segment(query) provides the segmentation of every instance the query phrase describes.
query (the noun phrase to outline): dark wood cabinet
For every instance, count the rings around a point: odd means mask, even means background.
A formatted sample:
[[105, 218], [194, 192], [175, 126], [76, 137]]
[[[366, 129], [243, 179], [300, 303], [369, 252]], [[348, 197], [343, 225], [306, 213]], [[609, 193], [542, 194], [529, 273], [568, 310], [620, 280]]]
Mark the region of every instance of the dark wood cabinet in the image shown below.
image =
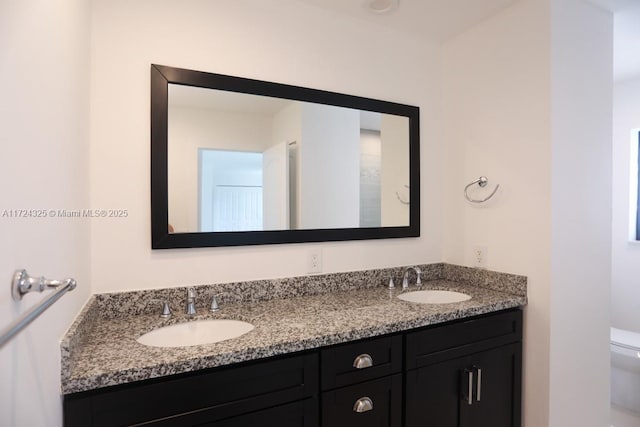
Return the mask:
[[275, 426], [282, 427], [399, 427], [520, 427], [522, 311], [509, 310], [461, 320], [294, 354], [106, 388], [64, 396], [64, 427], [96, 427], [138, 425], [162, 427], [207, 426], [214, 427]]
[[[66, 427], [101, 427], [139, 425], [167, 426], [232, 425], [248, 425], [244, 420], [255, 416], [264, 421], [263, 425], [317, 426], [318, 412], [318, 354], [314, 352], [305, 354], [203, 371], [196, 373], [169, 377], [165, 379], [143, 381], [64, 397], [64, 422]], [[287, 408], [298, 413], [286, 424], [281, 424], [278, 414]], [[293, 406], [285, 404], [299, 402]], [[256, 415], [260, 410], [263, 415]]]
[[[445, 326], [440, 330], [426, 330], [407, 337], [407, 366], [416, 367], [406, 372], [405, 385], [405, 427], [517, 427], [521, 425], [521, 312], [512, 312], [474, 320], [472, 329], [476, 332], [469, 335], [470, 339], [460, 339], [456, 336], [461, 324]], [[435, 343], [429, 340], [434, 334], [447, 336], [446, 342]], [[463, 336], [470, 331], [464, 328]], [[416, 341], [410, 346], [410, 341]]]
[[515, 427], [520, 425], [519, 347], [516, 343], [469, 356], [438, 363], [407, 372], [406, 381], [406, 427]]
[[398, 334], [389, 336], [378, 337], [334, 346], [320, 350], [321, 362], [321, 387], [325, 390], [352, 384], [401, 372], [402, 368], [403, 348], [403, 334]]
[[306, 400], [289, 403], [221, 419], [214, 413], [190, 413], [166, 419], [157, 420], [148, 423], [136, 424], [151, 427], [185, 427], [189, 426], [198, 427], [253, 427], [257, 426], [272, 427], [318, 427], [318, 416], [317, 399], [306, 399]]
[[[521, 384], [520, 374], [521, 368], [521, 344], [512, 344], [472, 355], [468, 360], [467, 370], [473, 375], [467, 375], [466, 381], [471, 380], [471, 396], [467, 396], [461, 407], [460, 425], [466, 427], [513, 427], [521, 425], [520, 414]], [[463, 382], [462, 386], [469, 385]]]
[[403, 334], [390, 335], [336, 346], [321, 350], [321, 386], [324, 391], [321, 396], [322, 427], [393, 427], [400, 426], [402, 422], [402, 370]]
[[322, 393], [322, 427], [393, 427], [400, 426], [402, 421], [402, 374], [393, 375]]

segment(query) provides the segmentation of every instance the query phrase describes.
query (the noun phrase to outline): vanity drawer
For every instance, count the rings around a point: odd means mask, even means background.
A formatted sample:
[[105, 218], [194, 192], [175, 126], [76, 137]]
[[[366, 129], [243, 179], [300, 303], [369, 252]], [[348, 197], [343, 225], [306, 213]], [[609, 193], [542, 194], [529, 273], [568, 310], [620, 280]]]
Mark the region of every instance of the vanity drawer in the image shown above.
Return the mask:
[[322, 426], [327, 427], [395, 427], [401, 425], [402, 411], [402, 374], [397, 374], [322, 393]]
[[460, 356], [522, 340], [522, 310], [511, 310], [504, 312], [477, 317], [469, 320], [456, 322], [448, 325], [430, 327], [421, 331], [411, 332], [406, 335], [406, 369], [410, 370], [451, 358]]
[[195, 413], [207, 414], [207, 421], [214, 421], [318, 395], [318, 355], [313, 353], [297, 356], [224, 368], [216, 368], [207, 372], [164, 379], [160, 381], [152, 380], [76, 395], [65, 396], [65, 427], [130, 425], [177, 417]]
[[370, 339], [368, 340], [345, 344], [321, 350], [321, 381], [322, 389], [326, 390], [389, 375], [402, 371], [402, 335], [397, 335]]

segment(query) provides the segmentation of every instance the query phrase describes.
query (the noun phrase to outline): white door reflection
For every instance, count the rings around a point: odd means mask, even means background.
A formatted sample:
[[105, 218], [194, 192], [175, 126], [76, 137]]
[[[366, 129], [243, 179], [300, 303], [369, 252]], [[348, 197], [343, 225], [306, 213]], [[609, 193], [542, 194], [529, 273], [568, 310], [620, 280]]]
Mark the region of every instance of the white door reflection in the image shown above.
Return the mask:
[[199, 156], [199, 200], [200, 212], [199, 219], [201, 231], [254, 231], [263, 229], [263, 153], [229, 151], [208, 149], [199, 149]]
[[285, 230], [290, 228], [289, 223], [289, 164], [288, 147], [287, 143], [281, 143], [264, 150], [262, 157], [264, 202], [263, 204], [264, 212], [264, 230]]

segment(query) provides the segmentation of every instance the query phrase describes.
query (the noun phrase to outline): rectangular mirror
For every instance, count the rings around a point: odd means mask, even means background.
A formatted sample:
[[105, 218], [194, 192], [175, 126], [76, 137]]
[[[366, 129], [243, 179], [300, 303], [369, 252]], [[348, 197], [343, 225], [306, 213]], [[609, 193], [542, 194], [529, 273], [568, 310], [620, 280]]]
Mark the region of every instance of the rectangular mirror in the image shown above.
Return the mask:
[[154, 249], [371, 239], [419, 236], [419, 107], [293, 86], [157, 65], [151, 65], [151, 133], [152, 245]]

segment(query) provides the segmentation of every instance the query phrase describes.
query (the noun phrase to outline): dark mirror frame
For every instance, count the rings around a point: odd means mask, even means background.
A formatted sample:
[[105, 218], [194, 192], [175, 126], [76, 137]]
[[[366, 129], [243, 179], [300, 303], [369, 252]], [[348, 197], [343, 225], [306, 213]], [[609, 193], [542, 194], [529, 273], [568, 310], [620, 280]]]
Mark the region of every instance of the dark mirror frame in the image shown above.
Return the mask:
[[638, 170], [638, 179], [636, 207], [637, 207], [636, 214], [636, 241], [640, 241], [640, 132], [638, 132], [638, 156], [637, 160]]
[[[420, 236], [420, 178], [419, 131], [419, 107], [331, 92], [263, 81], [151, 64], [151, 228], [153, 249], [209, 247], [336, 241], [414, 237]], [[410, 189], [409, 226], [358, 228], [316, 229], [222, 232], [168, 233], [168, 86], [174, 84], [222, 90], [351, 108], [407, 117], [409, 121]]]

